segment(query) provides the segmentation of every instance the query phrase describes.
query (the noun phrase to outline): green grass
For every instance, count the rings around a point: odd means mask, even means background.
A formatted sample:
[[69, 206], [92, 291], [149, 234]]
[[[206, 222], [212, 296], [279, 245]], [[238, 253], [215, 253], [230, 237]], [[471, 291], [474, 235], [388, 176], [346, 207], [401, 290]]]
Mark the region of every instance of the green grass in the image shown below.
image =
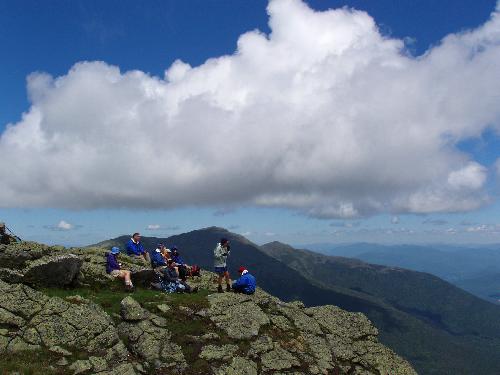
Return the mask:
[[160, 314], [155, 305], [164, 303], [174, 308], [181, 306], [185, 306], [197, 310], [208, 307], [208, 302], [207, 297], [210, 292], [207, 290], [201, 290], [197, 293], [189, 294], [166, 294], [162, 292], [148, 289], [138, 288], [132, 293], [123, 291], [122, 288], [104, 288], [100, 289], [82, 288], [61, 289], [55, 288], [47, 288], [40, 290], [45, 294], [52, 297], [54, 296], [64, 298], [78, 295], [91, 301], [101, 306], [108, 314], [119, 313], [121, 300], [127, 296], [131, 296], [145, 308], [156, 314]]
[[79, 295], [99, 305], [110, 315], [120, 313], [120, 303], [123, 298], [130, 295], [145, 307], [152, 303], [158, 304], [163, 303], [168, 303], [167, 295], [161, 292], [147, 289], [137, 289], [132, 293], [128, 293], [122, 290], [110, 289], [93, 289], [85, 288], [63, 289], [47, 288], [42, 290], [42, 292], [52, 297], [54, 296], [62, 298]]
[[61, 369], [51, 368], [51, 364], [53, 364], [59, 359], [51, 353], [45, 350], [42, 351], [34, 352], [29, 351], [16, 353], [10, 353], [7, 355], [2, 355], [2, 359], [0, 362], [0, 374], [3, 375], [14, 373], [26, 375], [62, 375], [68, 373]]

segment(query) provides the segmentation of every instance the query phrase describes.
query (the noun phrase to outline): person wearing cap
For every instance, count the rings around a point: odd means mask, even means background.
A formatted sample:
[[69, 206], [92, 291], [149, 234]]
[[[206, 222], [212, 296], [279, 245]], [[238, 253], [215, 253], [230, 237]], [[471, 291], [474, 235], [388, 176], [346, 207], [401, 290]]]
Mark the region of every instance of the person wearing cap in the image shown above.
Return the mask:
[[171, 251], [168, 247], [167, 249], [165, 246], [159, 250], [161, 250], [162, 257], [167, 261], [170, 259], [171, 259]]
[[178, 265], [186, 265], [183, 259], [180, 255], [178, 248], [175, 244], [174, 246], [171, 247], [171, 259]]
[[133, 291], [133, 285], [131, 279], [131, 271], [127, 270], [121, 269], [121, 263], [118, 262], [117, 256], [120, 252], [120, 249], [117, 247], [112, 247], [111, 251], [106, 255], [106, 272], [112, 276], [116, 278], [123, 279], [125, 283], [125, 289], [129, 291]]
[[160, 243], [155, 250], [151, 251], [150, 256], [151, 261], [151, 265], [154, 270], [158, 270], [167, 266], [167, 262], [163, 255], [164, 250], [165, 252], [165, 247], [164, 245]]
[[255, 293], [256, 285], [256, 280], [254, 276], [249, 273], [245, 267], [241, 266], [238, 271], [240, 275], [239, 279], [233, 283], [232, 287], [233, 291], [237, 293], [241, 293], [250, 295]]
[[135, 257], [141, 257], [141, 256], [148, 262], [150, 262], [149, 255], [144, 249], [143, 245], [140, 241], [141, 237], [140, 233], [135, 232], [132, 236], [131, 239], [127, 242], [126, 247], [126, 249], [127, 255]]
[[187, 276], [189, 272], [189, 266], [186, 264], [184, 260], [180, 255], [178, 248], [175, 244], [171, 249], [171, 257], [172, 261], [176, 264], [176, 266], [179, 276], [181, 280], [186, 281]]
[[226, 291], [231, 291], [231, 282], [229, 273], [227, 267], [227, 259], [230, 253], [230, 246], [229, 242], [226, 238], [222, 238], [214, 250], [214, 270], [218, 275], [218, 287], [217, 291], [221, 293], [223, 292], [222, 283], [223, 278], [225, 278], [226, 284]]

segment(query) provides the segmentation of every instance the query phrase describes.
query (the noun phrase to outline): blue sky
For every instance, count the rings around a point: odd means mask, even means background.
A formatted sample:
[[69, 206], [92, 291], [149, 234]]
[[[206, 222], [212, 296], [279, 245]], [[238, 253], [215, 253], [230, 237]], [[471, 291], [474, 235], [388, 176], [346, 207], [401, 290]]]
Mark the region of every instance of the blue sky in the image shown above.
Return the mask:
[[[65, 76], [75, 63], [83, 61], [103, 61], [107, 64], [119, 67], [121, 72], [136, 70], [162, 78], [166, 69], [178, 59], [195, 67], [214, 57], [234, 54], [239, 36], [256, 28], [267, 35], [270, 31], [266, 9], [267, 1], [149, 1], [145, 3], [134, 1], [52, 1], [49, 5], [35, 1], [7, 1], [0, 2], [0, 132], [5, 132], [7, 124], [17, 124], [34, 100], [27, 95], [26, 79], [32, 72], [45, 72], [54, 77]], [[148, 204], [135, 204], [131, 207], [113, 207], [43, 204], [5, 204], [0, 207], [0, 216], [20, 237], [51, 243], [80, 245], [135, 231], [141, 231], [146, 235], [163, 236], [211, 225], [224, 226], [260, 243], [275, 240], [297, 244], [319, 242], [352, 242], [417, 243], [448, 242], [459, 243], [500, 242], [500, 207], [496, 174], [491, 172], [482, 189], [488, 196], [488, 202], [469, 209], [422, 212], [392, 208], [366, 212], [357, 217], [337, 217], [318, 212], [316, 207], [308, 212], [289, 203], [278, 206], [253, 204], [246, 198], [236, 198], [226, 205], [219, 199], [203, 201], [190, 206], [189, 201], [152, 210]], [[448, 34], [482, 26], [495, 8], [495, 1], [445, 0], [314, 1], [310, 0], [307, 5], [317, 11], [346, 6], [366, 11], [375, 21], [384, 36], [406, 41], [406, 52], [414, 57], [424, 54]], [[500, 155], [500, 139], [493, 127], [462, 138], [453, 146], [486, 168], [493, 168]]]

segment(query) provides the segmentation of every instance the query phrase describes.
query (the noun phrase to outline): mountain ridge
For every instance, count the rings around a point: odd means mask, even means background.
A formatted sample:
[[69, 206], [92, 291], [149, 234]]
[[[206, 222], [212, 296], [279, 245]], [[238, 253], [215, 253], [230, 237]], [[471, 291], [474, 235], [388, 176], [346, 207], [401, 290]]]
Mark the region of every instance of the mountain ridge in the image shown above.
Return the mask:
[[284, 302], [258, 288], [255, 294], [216, 293], [215, 274], [203, 269], [201, 276], [189, 279], [190, 284], [199, 288], [199, 292], [190, 294], [168, 294], [144, 288], [155, 274], [141, 259], [118, 255], [125, 268], [130, 269], [136, 290], [132, 295], [124, 291], [122, 283], [106, 273], [104, 259], [109, 249], [101, 247], [73, 248], [53, 247], [30, 242], [0, 245], [0, 357], [0, 372], [40, 375], [87, 374], [113, 375], [166, 374], [189, 375], [209, 374], [220, 375], [299, 374], [310, 375], [326, 374], [403, 375], [417, 375], [411, 365], [377, 340], [378, 331], [364, 315], [348, 312], [334, 306], [306, 307], [301, 301]]
[[[158, 241], [165, 242], [167, 246], [175, 244], [181, 249], [181, 253], [188, 263], [197, 263], [211, 270], [212, 265], [212, 249], [221, 237], [227, 237], [233, 242], [232, 251], [229, 261], [229, 268], [234, 276], [238, 267], [243, 264], [255, 273], [259, 284], [267, 291], [286, 301], [297, 299], [303, 300], [307, 306], [326, 304], [334, 304], [349, 311], [358, 311], [367, 315], [380, 331], [380, 339], [399, 354], [409, 359], [418, 372], [428, 374], [467, 374], [479, 371], [483, 374], [496, 374], [500, 369], [500, 360], [495, 358], [500, 347], [498, 338], [492, 338], [492, 343], [486, 338], [475, 335], [476, 328], [483, 333], [488, 330], [473, 325], [465, 332], [455, 331], [460, 322], [454, 321], [450, 331], [446, 318], [443, 325], [433, 311], [427, 311], [425, 307], [408, 303], [399, 305], [393, 300], [385, 300], [358, 285], [326, 284], [320, 280], [306, 277], [288, 264], [269, 255], [263, 246], [259, 246], [241, 236], [217, 227], [210, 227], [161, 239], [157, 238], [153, 240], [142, 238], [147, 246], [155, 246]], [[368, 265], [358, 260], [351, 260], [344, 258], [340, 264], [350, 265], [345, 269], [351, 269], [352, 265], [361, 265], [364, 270], [381, 270], [381, 274], [390, 272], [391, 268], [375, 265]], [[401, 278], [416, 275], [419, 283], [435, 280], [434, 276], [397, 268]], [[399, 280], [395, 279], [388, 287], [398, 287]], [[124, 243], [110, 241], [107, 245]], [[451, 301], [453, 306], [460, 306], [459, 303]], [[447, 288], [452, 284], [438, 284]], [[410, 294], [419, 292], [411, 290]], [[466, 319], [467, 313], [462, 318]]]

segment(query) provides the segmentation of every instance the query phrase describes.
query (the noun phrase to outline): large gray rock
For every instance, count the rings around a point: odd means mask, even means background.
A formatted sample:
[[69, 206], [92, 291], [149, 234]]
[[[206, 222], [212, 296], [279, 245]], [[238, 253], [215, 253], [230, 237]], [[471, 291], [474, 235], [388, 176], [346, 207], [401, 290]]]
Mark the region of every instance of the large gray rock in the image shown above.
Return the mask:
[[258, 375], [257, 368], [257, 364], [252, 361], [242, 357], [234, 357], [229, 365], [222, 366], [221, 368], [213, 370], [215, 375]]
[[220, 360], [225, 361], [230, 360], [236, 352], [238, 350], [238, 346], [231, 344], [221, 345], [223, 346], [211, 345], [207, 345], [203, 347], [199, 356], [199, 357], [208, 361]]
[[141, 268], [143, 269], [133, 270], [131, 274], [131, 278], [134, 285], [134, 286], [149, 287], [150, 287], [150, 284], [154, 282], [158, 282], [158, 278], [156, 274], [152, 269], [146, 268]]
[[25, 267], [28, 262], [38, 259], [45, 255], [53, 254], [53, 250], [51, 247], [33, 242], [24, 242], [8, 245], [0, 245], [0, 268], [21, 269]]
[[258, 335], [260, 328], [270, 322], [268, 317], [260, 307], [252, 300], [252, 296], [248, 296], [240, 294], [224, 293], [220, 294], [213, 294], [208, 297], [210, 305], [207, 315], [216, 325], [219, 328], [225, 331], [229, 337], [236, 339], [248, 339]]
[[[304, 311], [311, 315], [322, 328], [326, 335], [326, 342], [335, 358], [352, 372], [362, 372], [386, 375], [396, 374], [401, 375], [412, 375], [416, 373], [408, 362], [402, 359], [389, 349], [378, 342], [376, 338], [378, 331], [363, 314], [348, 312], [334, 306], [329, 305], [310, 308]], [[319, 362], [326, 363], [327, 357], [318, 358]], [[309, 337], [310, 344], [315, 346], [315, 339]]]
[[[92, 303], [78, 304], [73, 304], [56, 297], [51, 298], [25, 285], [17, 284], [9, 284], [0, 280], [0, 326], [10, 327], [0, 331], [0, 351], [19, 352], [39, 350], [43, 347], [48, 348], [54, 354], [64, 356], [73, 352], [88, 352], [90, 364], [88, 370], [85, 362], [75, 364], [75, 371], [86, 372], [100, 372], [114, 367], [127, 360], [128, 353], [118, 337], [117, 331], [111, 318], [98, 306]], [[101, 357], [108, 354], [108, 358]]]
[[263, 354], [261, 358], [262, 365], [263, 371], [276, 370], [284, 370], [289, 369], [300, 366], [300, 363], [297, 358], [287, 351], [278, 345], [276, 345], [274, 349], [270, 351]]
[[72, 284], [75, 280], [78, 274], [83, 261], [75, 255], [71, 254], [66, 254], [64, 255], [46, 256], [29, 263], [29, 265], [23, 270], [24, 276], [23, 280], [28, 283], [37, 285], [48, 286], [66, 286]]
[[145, 319], [147, 316], [147, 311], [142, 308], [139, 303], [130, 296], [128, 296], [121, 301], [121, 307], [120, 311], [122, 319], [128, 321], [137, 321]]
[[[129, 351], [142, 360], [151, 368], [164, 369], [168, 369], [173, 371], [182, 372], [187, 366], [181, 347], [173, 342], [171, 333], [165, 328], [166, 320], [153, 314], [144, 314], [142, 319], [128, 319], [120, 324], [118, 328], [121, 334], [125, 337]], [[137, 307], [138, 303], [134, 301], [132, 297], [127, 297], [122, 302], [126, 300], [126, 306], [133, 306], [134, 311]]]

